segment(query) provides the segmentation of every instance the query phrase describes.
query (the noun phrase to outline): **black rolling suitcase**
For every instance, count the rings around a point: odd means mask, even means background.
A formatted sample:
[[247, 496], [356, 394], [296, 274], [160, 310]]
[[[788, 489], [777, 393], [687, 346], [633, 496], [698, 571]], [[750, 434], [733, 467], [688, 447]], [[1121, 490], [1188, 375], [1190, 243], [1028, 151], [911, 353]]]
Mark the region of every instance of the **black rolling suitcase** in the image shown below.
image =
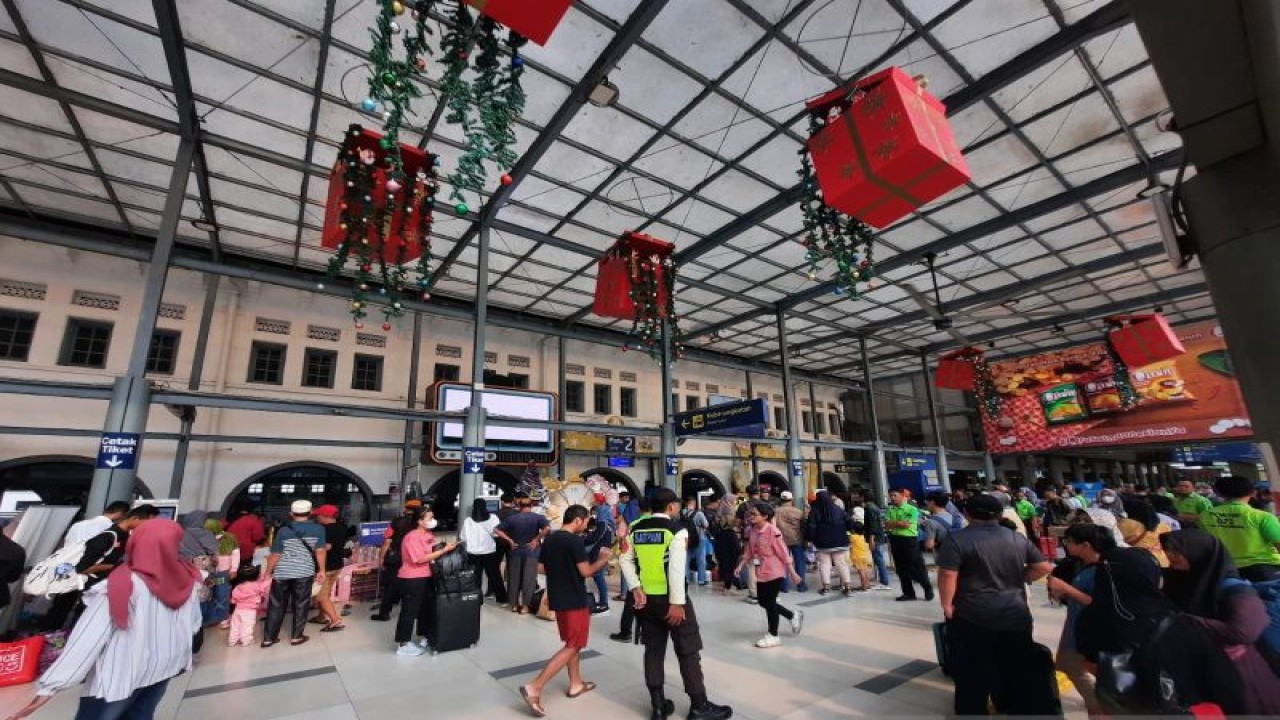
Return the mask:
[[481, 596], [478, 590], [474, 589], [460, 593], [437, 592], [434, 619], [432, 650], [434, 654], [473, 647], [478, 643], [480, 636]]
[[999, 713], [1012, 716], [1036, 716], [1044, 718], [1062, 718], [1063, 714], [1059, 693], [1053, 652], [1045, 646], [1034, 642], [1023, 647], [1016, 662], [1010, 664], [1016, 671], [1004, 676], [1001, 685], [993, 697], [993, 703]]

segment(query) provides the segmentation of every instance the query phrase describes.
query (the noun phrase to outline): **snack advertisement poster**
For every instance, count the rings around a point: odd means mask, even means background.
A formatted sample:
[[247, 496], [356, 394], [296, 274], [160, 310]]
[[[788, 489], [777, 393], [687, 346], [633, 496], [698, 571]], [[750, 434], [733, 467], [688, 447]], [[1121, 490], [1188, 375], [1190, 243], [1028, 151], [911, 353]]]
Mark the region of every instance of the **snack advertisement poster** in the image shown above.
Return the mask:
[[1222, 329], [1213, 321], [1174, 328], [1187, 351], [1177, 358], [1130, 369], [1131, 381], [1140, 399], [1137, 405], [1125, 411], [1112, 376], [1112, 366], [1102, 342], [991, 363], [992, 376], [1003, 403], [997, 417], [982, 416], [984, 435], [991, 454], [1004, 454], [1062, 449], [1128, 445], [1145, 445], [1248, 438], [1254, 434], [1229, 357]]

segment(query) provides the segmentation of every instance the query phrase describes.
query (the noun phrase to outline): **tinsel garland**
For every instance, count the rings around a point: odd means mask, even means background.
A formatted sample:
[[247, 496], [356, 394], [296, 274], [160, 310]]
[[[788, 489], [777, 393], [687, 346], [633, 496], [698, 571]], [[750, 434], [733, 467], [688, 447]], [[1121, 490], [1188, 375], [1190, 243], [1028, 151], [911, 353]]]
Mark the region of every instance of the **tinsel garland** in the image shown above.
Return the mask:
[[662, 326], [664, 319], [669, 320], [670, 339], [673, 357], [683, 357], [683, 347], [678, 323], [675, 313], [675, 272], [674, 261], [669, 257], [643, 256], [636, 252], [624, 249], [629, 265], [631, 284], [630, 296], [636, 309], [630, 334], [637, 337], [648, 354], [657, 360], [662, 357]]
[[403, 42], [404, 55], [403, 59], [395, 58], [393, 36], [404, 32], [397, 18], [405, 14], [405, 5], [399, 0], [379, 0], [380, 10], [374, 27], [370, 29], [372, 43], [369, 54], [373, 69], [367, 82], [369, 95], [362, 101], [362, 108], [370, 113], [382, 108], [383, 128], [382, 148], [387, 151], [387, 163], [390, 179], [401, 183], [405, 179], [399, 141], [400, 130], [413, 101], [423, 96], [415, 78], [425, 70], [429, 50], [426, 37], [432, 33], [427, 24], [430, 10], [437, 0], [418, 0], [412, 13], [413, 31], [405, 34]]
[[[456, 168], [447, 179], [451, 186], [450, 198], [456, 202], [455, 209], [460, 216], [470, 212], [466, 192], [481, 195], [488, 177], [486, 163], [491, 162], [502, 171], [510, 170], [515, 161], [513, 124], [522, 116], [527, 99], [520, 81], [524, 70], [524, 60], [519, 51], [527, 41], [515, 32], [508, 32], [506, 44], [512, 58], [504, 64], [498, 36], [502, 26], [487, 16], [474, 20], [466, 6], [460, 1], [451, 14], [453, 25], [443, 37], [442, 48], [446, 70], [441, 84], [448, 110], [445, 120], [462, 128], [465, 143]], [[464, 75], [470, 67], [473, 40], [478, 51], [474, 59], [475, 79], [469, 81]], [[509, 185], [511, 178], [504, 174], [500, 181]]]
[[982, 353], [978, 352], [967, 359], [974, 364], [975, 376], [974, 392], [985, 414], [990, 418], [997, 418], [1000, 413], [1002, 401], [995, 384], [990, 367]]
[[[856, 298], [860, 295], [858, 283], [869, 283], [875, 275], [873, 253], [874, 231], [863, 222], [829, 207], [823, 202], [820, 190], [807, 149], [802, 148], [799, 153], [801, 157], [801, 169], [797, 172], [802, 184], [801, 206], [804, 231], [802, 244], [806, 249], [806, 259], [809, 265], [808, 278], [816, 281], [822, 262], [829, 258], [835, 262], [835, 294]], [[810, 114], [810, 137], [825, 128], [827, 110]]]
[[[354, 280], [350, 310], [358, 329], [368, 313], [368, 296], [374, 285], [381, 299], [385, 331], [390, 329], [389, 321], [403, 314], [403, 301], [412, 290], [420, 291], [424, 300], [429, 298], [431, 259], [430, 248], [434, 197], [438, 190], [433, 156], [428, 155], [423, 167], [416, 172], [407, 189], [388, 179], [381, 189], [375, 186], [392, 171], [380, 172], [377, 167], [377, 154], [367, 147], [361, 147], [362, 127], [353, 124], [346, 136], [339, 155], [341, 179], [345, 185], [338, 215], [342, 239], [329, 263], [329, 275], [336, 278], [351, 259], [355, 258]], [[414, 273], [416, 280], [411, 281], [407, 268], [409, 246], [415, 240], [421, 246]], [[376, 202], [382, 192], [382, 205]]]
[[1119, 397], [1122, 410], [1128, 410], [1136, 406], [1139, 401], [1138, 393], [1133, 386], [1129, 368], [1116, 349], [1108, 333], [1104, 338], [1105, 347], [1112, 366], [1112, 378]]

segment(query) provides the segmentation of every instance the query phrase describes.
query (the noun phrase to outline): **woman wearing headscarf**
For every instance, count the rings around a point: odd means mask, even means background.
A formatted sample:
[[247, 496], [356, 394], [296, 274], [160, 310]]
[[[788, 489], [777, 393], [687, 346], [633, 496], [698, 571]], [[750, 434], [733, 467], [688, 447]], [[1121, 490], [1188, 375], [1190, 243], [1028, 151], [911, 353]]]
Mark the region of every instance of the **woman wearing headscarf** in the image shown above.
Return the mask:
[[1162, 494], [1154, 493], [1147, 497], [1147, 500], [1156, 512], [1160, 522], [1168, 526], [1172, 532], [1182, 529], [1181, 523], [1177, 519], [1178, 512], [1172, 498]]
[[1125, 511], [1124, 506], [1119, 496], [1115, 490], [1110, 488], [1105, 488], [1099, 492], [1093, 507], [1108, 511], [1114, 515], [1119, 519], [1125, 517]]
[[205, 511], [198, 510], [179, 516], [178, 520], [182, 527], [183, 532], [179, 548], [179, 557], [193, 566], [199, 573], [203, 581], [200, 585], [200, 597], [203, 620], [201, 629], [196, 632], [192, 639], [193, 652], [199, 653], [203, 643], [203, 626], [211, 623], [213, 594], [211, 580], [217, 567], [218, 541], [213, 532], [204, 527], [209, 514]]
[[805, 532], [806, 538], [816, 549], [821, 587], [819, 595], [826, 595], [831, 589], [831, 570], [834, 563], [842, 584], [841, 588], [846, 597], [853, 593], [849, 562], [849, 521], [844, 511], [836, 505], [830, 493], [824, 489], [817, 492], [806, 523]]
[[1146, 550], [1152, 554], [1163, 569], [1170, 565], [1160, 542], [1160, 537], [1172, 530], [1161, 522], [1155, 510], [1148, 504], [1140, 500], [1125, 502], [1127, 517], [1118, 521], [1117, 526], [1126, 543], [1130, 546]]
[[1118, 519], [1116, 515], [1109, 511], [1093, 507], [1077, 512], [1077, 516], [1073, 520], [1073, 525], [1077, 522], [1088, 522], [1105, 527], [1112, 532], [1119, 547], [1127, 547], [1128, 545], [1118, 527]]
[[204, 528], [214, 535], [217, 544], [216, 553], [216, 565], [206, 583], [211, 588], [211, 597], [204, 606], [206, 624], [218, 623], [223, 628], [229, 627], [231, 585], [240, 564], [240, 552], [238, 540], [234, 535], [224, 530], [221, 521], [215, 518], [210, 518], [205, 521]]
[[471, 563], [477, 573], [476, 581], [478, 589], [481, 582], [481, 570], [488, 581], [488, 589], [482, 596], [492, 594], [500, 607], [508, 603], [507, 593], [500, 568], [500, 559], [494, 534], [499, 521], [496, 515], [489, 512], [486, 499], [475, 498], [471, 513], [463, 522], [460, 535]]
[[110, 573], [105, 591], [85, 594], [85, 610], [61, 654], [39, 680], [36, 698], [10, 718], [27, 718], [62, 690], [86, 683], [76, 718], [128, 717], [132, 720], [151, 720], [163, 696], [169, 679], [191, 669], [192, 653], [190, 639], [201, 623], [197, 586], [201, 580], [195, 568], [178, 557], [183, 528], [169, 520], [157, 519], [141, 524], [128, 539], [126, 561]]
[[1187, 613], [1221, 645], [1239, 673], [1244, 687], [1243, 701], [1247, 715], [1280, 716], [1280, 680], [1255, 645], [1271, 622], [1267, 610], [1251, 583], [1240, 580], [1233, 561], [1220, 541], [1206, 532], [1195, 528], [1163, 534], [1160, 539], [1171, 565], [1164, 572], [1164, 592], [1182, 612]]

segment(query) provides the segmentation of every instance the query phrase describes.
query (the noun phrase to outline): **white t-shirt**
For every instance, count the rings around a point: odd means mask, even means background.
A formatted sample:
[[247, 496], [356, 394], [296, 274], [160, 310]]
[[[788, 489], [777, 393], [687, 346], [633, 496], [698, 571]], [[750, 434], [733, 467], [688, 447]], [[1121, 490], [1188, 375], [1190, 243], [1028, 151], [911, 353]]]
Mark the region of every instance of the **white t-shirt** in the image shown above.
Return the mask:
[[101, 515], [75, 523], [69, 527], [64, 539], [64, 547], [78, 543], [82, 543], [108, 530], [113, 525], [113, 521], [105, 516]]
[[482, 522], [478, 522], [469, 517], [464, 520], [459, 537], [465, 544], [465, 550], [468, 554], [483, 555], [495, 552], [497, 548], [493, 533], [499, 522], [496, 514], [490, 514], [489, 518]]

